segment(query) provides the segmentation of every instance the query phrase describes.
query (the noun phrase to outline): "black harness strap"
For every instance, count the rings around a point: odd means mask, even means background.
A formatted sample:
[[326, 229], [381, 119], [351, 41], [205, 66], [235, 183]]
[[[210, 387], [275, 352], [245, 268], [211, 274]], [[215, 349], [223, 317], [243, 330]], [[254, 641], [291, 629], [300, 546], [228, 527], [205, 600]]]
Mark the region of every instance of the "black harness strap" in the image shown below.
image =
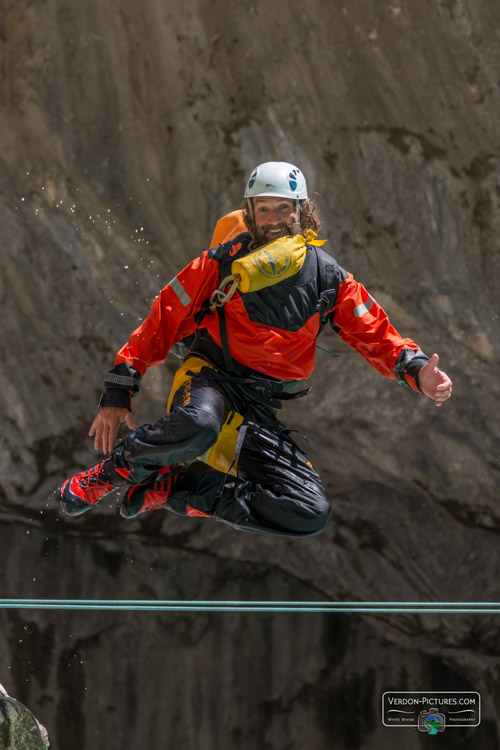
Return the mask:
[[230, 353], [227, 332], [227, 326], [223, 306], [218, 306], [217, 310], [219, 326], [219, 330], [221, 341], [221, 345], [226, 371], [230, 374], [233, 370], [233, 361]]

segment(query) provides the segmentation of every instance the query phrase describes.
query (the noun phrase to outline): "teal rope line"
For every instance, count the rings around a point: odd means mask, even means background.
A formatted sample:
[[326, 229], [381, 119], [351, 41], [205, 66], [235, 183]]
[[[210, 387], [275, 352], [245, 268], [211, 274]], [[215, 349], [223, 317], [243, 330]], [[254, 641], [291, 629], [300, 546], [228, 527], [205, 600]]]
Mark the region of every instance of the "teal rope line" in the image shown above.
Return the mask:
[[328, 354], [333, 357], [339, 357], [343, 356], [342, 354], [336, 353], [316, 343], [316, 348]]
[[369, 614], [392, 613], [427, 614], [500, 614], [500, 602], [329, 602], [251, 601], [169, 600], [120, 600], [48, 599], [0, 599], [0, 609], [100, 610], [133, 611], [220, 612], [283, 612], [296, 613], [300, 612], [315, 613], [362, 613]]

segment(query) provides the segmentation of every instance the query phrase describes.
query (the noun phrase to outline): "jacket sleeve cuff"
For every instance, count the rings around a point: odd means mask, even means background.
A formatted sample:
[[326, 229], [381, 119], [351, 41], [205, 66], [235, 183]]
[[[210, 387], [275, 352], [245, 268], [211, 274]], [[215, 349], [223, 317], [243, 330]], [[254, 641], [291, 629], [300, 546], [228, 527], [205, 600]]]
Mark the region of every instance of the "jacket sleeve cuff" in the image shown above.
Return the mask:
[[135, 393], [139, 391], [139, 388], [141, 376], [139, 372], [128, 363], [120, 363], [111, 369], [104, 377], [104, 384], [106, 389], [123, 389]]
[[430, 359], [420, 350], [416, 350], [404, 349], [400, 354], [394, 368], [394, 371], [398, 384], [405, 385], [418, 392], [422, 393], [419, 383], [419, 374], [420, 370]]
[[132, 396], [131, 392], [122, 389], [108, 388], [101, 396], [98, 404], [100, 408], [105, 407], [112, 407], [125, 408], [131, 411], [132, 409]]
[[139, 391], [139, 388], [141, 376], [139, 372], [128, 363], [120, 363], [113, 368], [105, 375], [104, 380], [105, 391], [101, 396], [99, 403], [100, 408], [110, 406], [131, 409], [131, 402], [133, 395]]

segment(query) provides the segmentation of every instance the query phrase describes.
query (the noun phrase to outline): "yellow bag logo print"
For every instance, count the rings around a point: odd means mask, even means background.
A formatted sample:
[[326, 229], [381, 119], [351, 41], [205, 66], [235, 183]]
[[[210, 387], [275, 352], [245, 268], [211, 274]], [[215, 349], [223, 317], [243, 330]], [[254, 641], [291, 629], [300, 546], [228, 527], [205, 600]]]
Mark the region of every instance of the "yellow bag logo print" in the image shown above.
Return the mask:
[[277, 280], [285, 274], [290, 267], [292, 260], [291, 252], [285, 248], [275, 248], [274, 252], [270, 252], [265, 249], [256, 254], [254, 260], [261, 274], [267, 278], [271, 278]]

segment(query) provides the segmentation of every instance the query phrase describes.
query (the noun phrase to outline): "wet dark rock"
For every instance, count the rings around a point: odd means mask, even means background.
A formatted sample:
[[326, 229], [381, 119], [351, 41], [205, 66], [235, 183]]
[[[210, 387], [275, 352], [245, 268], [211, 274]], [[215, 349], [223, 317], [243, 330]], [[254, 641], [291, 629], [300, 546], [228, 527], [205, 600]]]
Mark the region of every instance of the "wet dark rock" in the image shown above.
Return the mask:
[[[21, 0], [7, 5], [0, 18], [0, 293], [2, 384], [0, 398], [0, 590], [10, 597], [499, 601], [500, 378], [500, 188], [498, 42], [500, 7], [497, 2], [467, 3], [462, 0], [320, 2], [246, 2], [147, 0], [112, 4], [55, 0], [50, 4]], [[441, 408], [381, 377], [331, 332], [320, 342], [344, 356], [335, 360], [319, 352], [311, 395], [284, 409], [284, 421], [310, 437], [309, 456], [323, 476], [333, 505], [333, 521], [325, 535], [298, 543], [240, 535], [221, 525], [159, 513], [128, 523], [117, 514], [113, 497], [83, 518], [60, 517], [52, 493], [65, 476], [95, 460], [88, 433], [105, 372], [132, 329], [144, 318], [157, 291], [206, 246], [217, 217], [239, 205], [245, 179], [254, 165], [268, 159], [289, 159], [303, 168], [320, 209], [328, 249], [385, 306], [397, 328], [431, 354], [436, 350], [455, 384], [454, 398]], [[500, 681], [499, 622], [491, 616], [252, 616], [73, 613], [2, 610], [0, 674], [9, 669], [14, 694], [44, 719], [60, 750], [151, 746], [222, 748], [330, 748], [419, 747], [419, 733], [390, 734], [378, 716], [384, 689], [479, 689], [483, 698], [481, 727], [460, 734], [461, 748], [498, 748], [500, 735], [497, 697]], [[152, 422], [163, 408], [177, 360], [170, 356], [165, 365], [148, 372], [134, 409], [138, 422]]]

